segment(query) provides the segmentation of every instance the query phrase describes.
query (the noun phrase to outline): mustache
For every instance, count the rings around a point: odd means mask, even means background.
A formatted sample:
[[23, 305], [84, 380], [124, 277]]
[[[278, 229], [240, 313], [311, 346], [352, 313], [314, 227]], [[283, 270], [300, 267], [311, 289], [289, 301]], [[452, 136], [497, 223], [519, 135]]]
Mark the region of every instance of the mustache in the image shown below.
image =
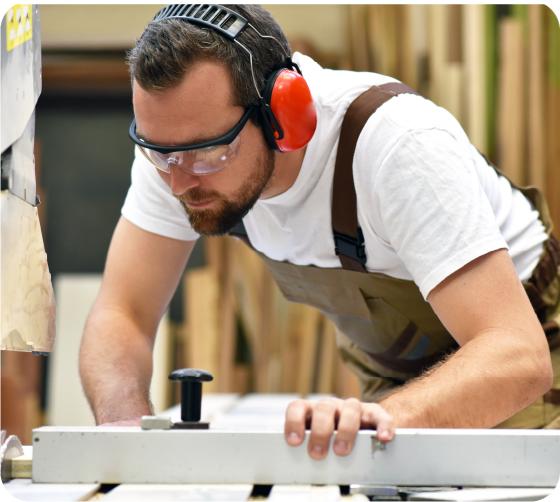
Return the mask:
[[208, 200], [208, 199], [219, 198], [219, 194], [214, 191], [205, 191], [198, 188], [194, 188], [177, 197], [180, 201], [185, 202], [190, 202], [195, 203]]

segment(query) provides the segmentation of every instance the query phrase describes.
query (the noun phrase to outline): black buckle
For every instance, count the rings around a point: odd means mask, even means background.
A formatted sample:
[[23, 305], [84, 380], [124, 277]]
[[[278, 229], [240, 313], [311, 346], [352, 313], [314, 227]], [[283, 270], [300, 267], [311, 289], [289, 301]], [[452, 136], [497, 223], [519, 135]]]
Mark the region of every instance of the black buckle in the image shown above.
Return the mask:
[[358, 238], [351, 237], [347, 235], [336, 232], [333, 232], [335, 244], [335, 252], [337, 256], [342, 254], [343, 255], [353, 259], [365, 266], [367, 259], [365, 248], [365, 242], [361, 228], [358, 226], [357, 232]]

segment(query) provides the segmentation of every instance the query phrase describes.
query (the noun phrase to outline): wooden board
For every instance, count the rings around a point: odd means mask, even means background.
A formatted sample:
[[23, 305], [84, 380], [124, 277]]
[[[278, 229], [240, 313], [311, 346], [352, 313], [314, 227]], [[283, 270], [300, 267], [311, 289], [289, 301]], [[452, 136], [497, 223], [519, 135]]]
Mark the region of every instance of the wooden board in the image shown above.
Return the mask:
[[200, 485], [194, 484], [190, 485], [182, 484], [124, 484], [118, 486], [105, 495], [103, 500], [125, 502], [174, 502], [178, 501], [199, 502], [232, 502], [247, 501], [253, 488], [253, 485]]
[[529, 5], [528, 10], [528, 19], [530, 36], [528, 38], [528, 76], [528, 98], [529, 102], [528, 113], [528, 162], [529, 172], [528, 183], [544, 190], [546, 183], [546, 152], [545, 143], [546, 139], [545, 124], [546, 117], [545, 112], [545, 72], [543, 13], [541, 5]]
[[52, 348], [55, 332], [55, 310], [53, 289], [41, 232], [37, 209], [7, 191], [3, 190], [0, 194], [1, 238], [1, 266], [0, 305], [1, 349], [29, 351], [49, 352]]
[[98, 491], [100, 484], [57, 484], [53, 483], [45, 484], [32, 483], [31, 479], [14, 479], [0, 486], [0, 500], [9, 500], [5, 492], [16, 499], [28, 502], [70, 502], [87, 500]]
[[486, 93], [486, 72], [485, 59], [486, 55], [485, 42], [485, 15], [486, 5], [465, 5], [463, 13], [463, 43], [465, 71], [464, 78], [464, 87], [466, 91], [466, 103], [464, 124], [472, 144], [482, 152], [487, 152], [488, 142], [487, 124], [485, 116], [488, 103]]
[[502, 18], [499, 25], [500, 39], [499, 101], [498, 122], [498, 164], [501, 170], [515, 182], [522, 185], [526, 183], [525, 158], [525, 93], [524, 84], [527, 80], [524, 71], [523, 42], [523, 28], [520, 20], [512, 18]]

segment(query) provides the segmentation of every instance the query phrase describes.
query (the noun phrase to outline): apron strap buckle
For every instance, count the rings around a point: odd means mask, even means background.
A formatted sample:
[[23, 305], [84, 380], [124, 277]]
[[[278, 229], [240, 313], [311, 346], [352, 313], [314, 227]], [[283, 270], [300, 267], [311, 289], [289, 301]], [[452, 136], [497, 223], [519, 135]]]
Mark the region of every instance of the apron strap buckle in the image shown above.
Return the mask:
[[365, 240], [361, 228], [358, 226], [357, 233], [357, 237], [350, 236], [334, 231], [333, 233], [335, 244], [335, 252], [337, 256], [345, 256], [360, 263], [364, 268], [367, 258], [365, 248]]

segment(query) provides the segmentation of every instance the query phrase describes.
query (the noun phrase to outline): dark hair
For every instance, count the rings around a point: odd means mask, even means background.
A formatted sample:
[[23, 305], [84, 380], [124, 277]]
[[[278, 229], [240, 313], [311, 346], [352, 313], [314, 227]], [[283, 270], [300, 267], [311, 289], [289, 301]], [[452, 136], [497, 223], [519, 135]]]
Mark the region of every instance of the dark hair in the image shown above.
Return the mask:
[[[156, 22], [150, 22], [132, 50], [128, 51], [127, 60], [131, 76], [143, 88], [149, 91], [156, 91], [170, 88], [178, 84], [193, 63], [203, 60], [210, 60], [222, 63], [228, 68], [232, 78], [234, 98], [238, 104], [245, 107], [258, 102], [258, 95], [253, 82], [249, 55], [242, 47], [213, 30], [178, 19], [166, 19]], [[253, 68], [257, 85], [261, 94], [266, 80], [271, 73], [282, 65], [290, 51], [289, 45], [283, 32], [268, 11], [257, 5], [227, 5], [227, 7], [243, 16], [260, 34], [274, 37], [279, 43], [267, 38], [263, 39], [248, 25], [238, 37], [238, 41], [251, 51], [253, 56]]]

